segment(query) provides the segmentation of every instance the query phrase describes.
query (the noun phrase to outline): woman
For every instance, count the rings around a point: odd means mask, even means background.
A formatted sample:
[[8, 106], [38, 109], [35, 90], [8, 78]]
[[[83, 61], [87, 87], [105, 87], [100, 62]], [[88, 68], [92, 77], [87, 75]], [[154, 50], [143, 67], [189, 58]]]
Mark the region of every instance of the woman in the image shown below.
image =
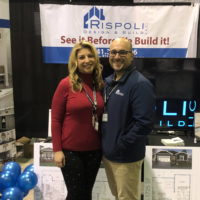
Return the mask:
[[66, 200], [92, 200], [92, 190], [101, 160], [101, 147], [99, 129], [99, 124], [103, 110], [104, 103], [101, 93], [103, 82], [101, 74], [102, 70], [102, 66], [100, 65], [97, 51], [91, 43], [83, 41], [74, 46], [71, 53], [68, 64], [69, 76], [61, 80], [54, 94], [52, 102], [52, 136], [55, 164], [60, 167], [65, 181], [68, 193]]

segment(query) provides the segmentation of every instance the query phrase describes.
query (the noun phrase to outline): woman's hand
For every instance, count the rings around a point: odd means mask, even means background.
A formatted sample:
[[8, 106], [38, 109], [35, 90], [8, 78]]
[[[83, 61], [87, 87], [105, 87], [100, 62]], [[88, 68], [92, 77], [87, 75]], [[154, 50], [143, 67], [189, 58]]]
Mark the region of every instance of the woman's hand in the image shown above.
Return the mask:
[[64, 151], [58, 151], [54, 153], [54, 161], [57, 167], [64, 167], [65, 165], [65, 156], [63, 152]]

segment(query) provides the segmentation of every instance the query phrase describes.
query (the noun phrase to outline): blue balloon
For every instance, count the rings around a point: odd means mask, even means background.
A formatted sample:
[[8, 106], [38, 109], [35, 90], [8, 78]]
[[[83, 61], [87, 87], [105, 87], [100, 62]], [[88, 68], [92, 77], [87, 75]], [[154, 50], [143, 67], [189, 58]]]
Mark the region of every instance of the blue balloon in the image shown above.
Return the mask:
[[5, 189], [1, 183], [0, 184], [0, 193], [3, 193], [4, 189]]
[[17, 182], [17, 186], [24, 192], [25, 192], [35, 187], [38, 181], [37, 175], [33, 172], [24, 172], [18, 177]]
[[5, 189], [9, 187], [11, 187], [15, 185], [16, 183], [17, 178], [12, 171], [2, 171], [0, 174], [0, 188], [1, 192]]
[[34, 166], [35, 165], [31, 164], [29, 165], [25, 168], [23, 172], [28, 172], [26, 171], [33, 172], [34, 172]]
[[5, 164], [2, 169], [2, 171], [12, 171], [15, 175], [17, 178], [21, 173], [21, 167], [17, 162], [12, 161], [5, 163]]
[[2, 194], [1, 200], [23, 200], [23, 193], [19, 188], [15, 187], [10, 187], [6, 189], [5, 189], [3, 193]]
[[27, 196], [29, 192], [29, 189], [28, 191], [24, 191], [23, 193], [23, 197]]
[[0, 185], [0, 193], [3, 193], [4, 189], [3, 188], [2, 189]]

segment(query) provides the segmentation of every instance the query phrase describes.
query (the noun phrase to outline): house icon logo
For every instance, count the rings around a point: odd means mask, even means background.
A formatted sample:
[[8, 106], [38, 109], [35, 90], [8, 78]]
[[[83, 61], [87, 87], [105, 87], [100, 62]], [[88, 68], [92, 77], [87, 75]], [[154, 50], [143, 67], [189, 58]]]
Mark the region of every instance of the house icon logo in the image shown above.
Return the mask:
[[[87, 29], [92, 27], [92, 23], [99, 22], [101, 20], [105, 20], [105, 17], [103, 13], [103, 9], [98, 9], [98, 8], [94, 6], [95, 7], [92, 7], [89, 11], [89, 12], [84, 15], [84, 29]], [[90, 25], [89, 22], [91, 21], [92, 21]]]

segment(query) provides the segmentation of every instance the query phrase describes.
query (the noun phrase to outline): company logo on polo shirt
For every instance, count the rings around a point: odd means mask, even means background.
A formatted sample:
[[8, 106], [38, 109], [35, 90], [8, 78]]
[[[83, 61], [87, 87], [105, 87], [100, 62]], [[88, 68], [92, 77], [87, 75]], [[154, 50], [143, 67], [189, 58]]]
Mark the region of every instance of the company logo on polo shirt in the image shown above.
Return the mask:
[[110, 16], [111, 19], [109, 21], [109, 16], [105, 16], [104, 12], [107, 8], [98, 8], [94, 6], [84, 15], [83, 20], [83, 25], [84, 33], [95, 34], [112, 34], [110, 33], [116, 34], [120, 34], [118, 33], [125, 34], [141, 34], [147, 34], [148, 30], [148, 24], [142, 21], [138, 22], [135, 21], [130, 17], [129, 21], [125, 21], [119, 19], [115, 21], [114, 22], [115, 18], [111, 17], [111, 12], [109, 12]]
[[119, 88], [118, 90], [116, 90], [115, 94], [122, 96], [124, 96], [124, 93], [120, 92]]

